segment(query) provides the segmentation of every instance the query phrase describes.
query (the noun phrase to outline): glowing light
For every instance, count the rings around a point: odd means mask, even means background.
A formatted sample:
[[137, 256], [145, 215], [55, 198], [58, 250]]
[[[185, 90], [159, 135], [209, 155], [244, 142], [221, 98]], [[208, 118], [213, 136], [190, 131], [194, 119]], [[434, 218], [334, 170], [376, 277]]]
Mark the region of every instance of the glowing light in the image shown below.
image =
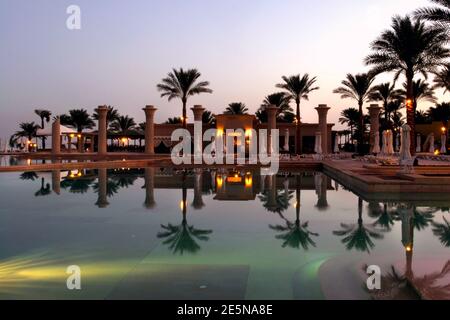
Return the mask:
[[440, 155], [440, 151], [439, 150], [435, 150], [434, 155]]
[[224, 130], [222, 129], [217, 129], [217, 136], [222, 137], [224, 133]]
[[247, 129], [245, 132], [245, 136], [248, 137], [252, 137], [252, 130], [251, 129]]
[[181, 211], [182, 210], [183, 211], [185, 209], [186, 205], [185, 201], [181, 200], [179, 206]]
[[129, 138], [124, 138], [126, 137], [122, 138], [121, 140], [124, 144], [127, 143], [128, 139]]
[[70, 134], [69, 136], [70, 138], [74, 138], [75, 136], [75, 134]]
[[293, 205], [293, 206], [296, 210], [299, 206], [299, 204], [296, 200]]
[[245, 187], [247, 188], [251, 188], [253, 185], [253, 180], [251, 175], [247, 175], [245, 178]]
[[441, 128], [442, 133], [444, 133], [448, 130], [444, 127]]
[[27, 165], [31, 165], [31, 159], [27, 159]]
[[223, 178], [221, 176], [217, 176], [216, 181], [217, 186], [218, 188], [222, 188], [223, 184]]
[[83, 135], [79, 134], [77, 136], [78, 138], [82, 138], [80, 137]]
[[411, 99], [407, 99], [406, 102], [406, 104], [407, 108], [411, 108], [413, 105], [413, 101]]
[[405, 248], [407, 252], [411, 252], [412, 251], [412, 247], [408, 245], [408, 246], [405, 247]]

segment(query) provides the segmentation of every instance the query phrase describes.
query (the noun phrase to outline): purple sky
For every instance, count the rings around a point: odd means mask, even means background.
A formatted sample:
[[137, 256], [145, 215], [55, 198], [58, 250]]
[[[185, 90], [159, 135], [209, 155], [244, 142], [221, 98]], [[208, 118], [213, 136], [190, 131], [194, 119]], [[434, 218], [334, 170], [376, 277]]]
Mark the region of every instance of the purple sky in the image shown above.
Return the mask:
[[[355, 105], [351, 100], [342, 100], [332, 92], [348, 72], [355, 73], [367, 71], [362, 61], [369, 52], [369, 43], [388, 27], [393, 14], [404, 14], [429, 3], [425, 0], [320, 0], [316, 1], [288, 0], [222, 0], [135, 0], [131, 1], [113, 0], [0, 0], [0, 36], [2, 48], [0, 52], [0, 137], [5, 138], [15, 131], [20, 121], [39, 121], [32, 111], [37, 108], [47, 108], [55, 114], [63, 113], [72, 108], [86, 108], [91, 112], [96, 106], [106, 104], [116, 106], [121, 113], [133, 116], [139, 122], [145, 118], [141, 108], [147, 104], [158, 106], [157, 121], [162, 122], [181, 113], [180, 101], [168, 102], [160, 97], [154, 86], [174, 67], [196, 67], [203, 73], [202, 79], [210, 81], [215, 94], [198, 96], [190, 100], [189, 105], [201, 104], [215, 113], [221, 113], [229, 102], [239, 101], [245, 102], [252, 112], [256, 111], [265, 96], [276, 91], [275, 84], [280, 81], [281, 76], [307, 72], [317, 77], [321, 90], [312, 94], [310, 100], [302, 103], [302, 117], [304, 122], [317, 122], [315, 107], [322, 102], [331, 106], [330, 122], [337, 122], [340, 110]], [[70, 32], [66, 27], [66, 8], [71, 4], [80, 5], [82, 12], [82, 30]], [[439, 100], [450, 99], [439, 92]], [[419, 107], [427, 108], [430, 103], [424, 103]], [[388, 76], [376, 81], [390, 80]]]

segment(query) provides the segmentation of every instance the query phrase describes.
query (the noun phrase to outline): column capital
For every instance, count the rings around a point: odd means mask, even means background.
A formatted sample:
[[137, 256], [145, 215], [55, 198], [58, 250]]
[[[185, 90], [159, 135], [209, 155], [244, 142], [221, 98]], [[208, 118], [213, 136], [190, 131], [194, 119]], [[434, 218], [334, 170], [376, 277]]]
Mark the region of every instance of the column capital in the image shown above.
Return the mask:
[[98, 106], [98, 108], [96, 110], [99, 114], [104, 113], [106, 113], [108, 111], [108, 107], [105, 105], [101, 105], [103, 106]]
[[374, 113], [375, 114], [381, 111], [382, 108], [377, 104], [372, 104], [366, 109], [368, 109], [370, 113]]
[[274, 105], [270, 105], [266, 107], [266, 110], [268, 114], [272, 114], [270, 113], [275, 114], [278, 110], [278, 108]]
[[148, 105], [146, 106], [142, 109], [146, 114], [150, 115], [154, 114], [157, 110], [157, 108], [152, 105]]
[[194, 121], [202, 121], [202, 117], [205, 110], [202, 105], [194, 105], [193, 109], [192, 107], [191, 109], [194, 115]]
[[332, 109], [326, 105], [328, 104], [319, 104], [318, 107], [314, 108], [319, 112], [328, 112], [328, 110]]

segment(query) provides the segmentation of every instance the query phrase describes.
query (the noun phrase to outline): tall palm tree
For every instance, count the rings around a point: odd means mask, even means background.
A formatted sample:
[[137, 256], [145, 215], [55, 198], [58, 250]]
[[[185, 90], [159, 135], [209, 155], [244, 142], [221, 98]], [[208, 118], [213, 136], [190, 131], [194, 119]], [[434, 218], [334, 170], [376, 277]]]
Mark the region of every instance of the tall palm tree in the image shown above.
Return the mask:
[[[414, 112], [416, 112], [419, 101], [426, 101], [436, 103], [437, 99], [434, 93], [434, 89], [425, 81], [421, 79], [416, 80], [418, 81], [413, 81], [413, 106]], [[406, 100], [407, 89], [407, 85], [405, 82], [403, 85], [404, 89], [398, 90], [398, 93], [402, 99]]]
[[445, 65], [440, 71], [435, 74], [434, 84], [436, 85], [432, 88], [437, 89], [443, 88], [444, 89], [444, 93], [450, 92], [450, 64]]
[[111, 123], [111, 129], [117, 133], [122, 135], [126, 135], [130, 134], [131, 131], [135, 129], [136, 125], [136, 123], [132, 117], [124, 116], [119, 116], [118, 118]]
[[[35, 124], [35, 122], [24, 122], [19, 124], [20, 130], [15, 133], [16, 138], [17, 137], [24, 137], [28, 139], [28, 141], [31, 141], [35, 136], [36, 138], [37, 130], [39, 129], [39, 125]], [[31, 151], [31, 145], [29, 144], [27, 145], [28, 151]]]
[[229, 104], [224, 113], [230, 115], [244, 115], [248, 114], [248, 109], [244, 103], [240, 102], [234, 102]]
[[[78, 134], [80, 134], [86, 129], [91, 129], [95, 126], [95, 122], [92, 119], [87, 110], [83, 109], [74, 109], [70, 110], [68, 115], [61, 115], [60, 118], [61, 124], [70, 126], [76, 129]], [[77, 149], [81, 152], [83, 144], [83, 138], [78, 138], [77, 141], [78, 146]]]
[[362, 211], [363, 203], [361, 197], [358, 200], [358, 219], [357, 224], [346, 224], [342, 223], [341, 226], [342, 229], [337, 231], [333, 231], [333, 235], [344, 237], [342, 240], [342, 243], [346, 244], [347, 251], [348, 250], [356, 249], [358, 251], [370, 253], [370, 251], [375, 245], [372, 239], [383, 239], [383, 236], [380, 231], [376, 229], [373, 225], [368, 226], [363, 224]]
[[297, 134], [296, 149], [296, 153], [299, 154], [301, 153], [301, 123], [300, 104], [302, 99], [308, 100], [311, 92], [319, 89], [319, 87], [315, 86], [317, 79], [316, 77], [309, 78], [311, 77], [307, 73], [302, 76], [298, 75], [294, 75], [289, 77], [283, 75], [282, 80], [285, 82], [275, 85], [279, 88], [286, 90], [290, 96], [292, 100], [294, 100], [296, 104], [296, 128]]
[[[41, 129], [44, 129], [45, 123], [46, 121], [47, 123], [50, 121], [51, 113], [52, 115], [51, 111], [42, 109], [37, 109], [33, 111], [35, 112], [35, 114], [40, 118], [41, 122]], [[42, 148], [45, 149], [46, 147], [46, 142], [45, 144], [46, 138], [45, 136], [42, 136], [41, 141], [42, 139]]]
[[398, 98], [398, 92], [395, 88], [395, 84], [392, 84], [388, 82], [389, 83], [384, 83], [377, 85], [373, 87], [373, 91], [370, 95], [370, 100], [373, 101], [378, 101], [382, 102], [383, 106], [385, 121], [387, 122], [388, 120], [387, 115], [388, 117], [387, 109], [388, 103], [394, 99]]
[[448, 42], [448, 36], [443, 28], [434, 26], [435, 27], [428, 26], [421, 21], [412, 21], [409, 16], [402, 17], [394, 16], [392, 23], [392, 29], [384, 31], [379, 38], [374, 41], [371, 45], [373, 53], [365, 58], [365, 64], [373, 66], [373, 72], [377, 74], [388, 72], [395, 72], [395, 81], [402, 74], [406, 77], [407, 87], [407, 92], [406, 96], [407, 104], [407, 122], [411, 129], [411, 152], [415, 155], [415, 115], [412, 104], [413, 100], [413, 82], [416, 74], [421, 73], [426, 79], [428, 72], [435, 73], [438, 67], [443, 65], [448, 57], [450, 57], [450, 50], [445, 46]]
[[178, 70], [174, 69], [168, 74], [166, 78], [163, 78], [161, 83], [157, 85], [157, 90], [161, 93], [161, 97], [167, 97], [169, 102], [170, 101], [176, 98], [181, 99], [182, 103], [182, 120], [183, 128], [187, 129], [187, 121], [186, 106], [189, 97], [203, 93], [210, 93], [214, 92], [209, 88], [209, 82], [205, 81], [197, 82], [201, 75], [201, 73], [196, 69], [186, 69], [181, 68]]
[[[118, 111], [115, 107], [111, 106], [107, 106], [108, 112], [107, 110], [106, 120], [107, 128], [109, 128], [110, 124], [116, 120], [120, 117], [120, 115]], [[97, 112], [97, 110], [95, 110], [92, 117], [94, 120], [98, 120], [99, 119], [99, 115]]]
[[339, 119], [339, 123], [344, 125], [344, 124], [348, 126], [350, 129], [350, 134], [353, 139], [354, 129], [354, 128], [358, 126], [359, 121], [360, 117], [360, 112], [355, 108], [346, 108], [348, 109], [344, 109], [341, 113], [341, 117]]
[[359, 110], [359, 121], [358, 125], [359, 133], [358, 141], [359, 149], [359, 153], [362, 154], [363, 150], [361, 147], [364, 141], [364, 120], [363, 107], [364, 103], [370, 100], [370, 96], [373, 94], [374, 90], [372, 84], [374, 80], [374, 76], [369, 73], [364, 73], [355, 75], [347, 74], [346, 79], [341, 82], [343, 86], [339, 87], [333, 91], [333, 93], [340, 94], [342, 99], [350, 98], [357, 101]]
[[420, 19], [424, 19], [441, 25], [447, 28], [450, 28], [450, 0], [429, 0], [439, 6], [437, 7], [428, 7], [419, 9], [414, 12], [415, 16]]

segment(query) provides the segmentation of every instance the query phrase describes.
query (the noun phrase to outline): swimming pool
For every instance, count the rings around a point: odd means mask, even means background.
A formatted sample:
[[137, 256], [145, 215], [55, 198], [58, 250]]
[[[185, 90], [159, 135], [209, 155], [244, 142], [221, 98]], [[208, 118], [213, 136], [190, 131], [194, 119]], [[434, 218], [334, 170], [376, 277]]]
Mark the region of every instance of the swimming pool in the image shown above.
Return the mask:
[[[0, 173], [0, 299], [235, 299], [348, 299], [393, 298], [418, 298], [411, 290], [404, 289], [402, 274], [414, 272], [420, 278], [423, 263], [433, 261], [439, 274], [431, 285], [439, 287], [439, 277], [448, 277], [448, 270], [441, 270], [450, 252], [449, 225], [449, 209], [441, 203], [436, 207], [391, 200], [387, 203], [376, 201], [367, 202], [321, 172], [285, 172], [275, 176], [262, 177], [255, 169], [181, 170], [170, 168], [149, 167], [141, 169], [113, 169], [12, 173]], [[366, 265], [379, 265], [384, 274], [382, 292], [370, 293], [365, 289]], [[79, 266], [81, 273], [81, 290], [68, 290], [66, 283], [69, 276], [66, 272], [69, 266]]]

